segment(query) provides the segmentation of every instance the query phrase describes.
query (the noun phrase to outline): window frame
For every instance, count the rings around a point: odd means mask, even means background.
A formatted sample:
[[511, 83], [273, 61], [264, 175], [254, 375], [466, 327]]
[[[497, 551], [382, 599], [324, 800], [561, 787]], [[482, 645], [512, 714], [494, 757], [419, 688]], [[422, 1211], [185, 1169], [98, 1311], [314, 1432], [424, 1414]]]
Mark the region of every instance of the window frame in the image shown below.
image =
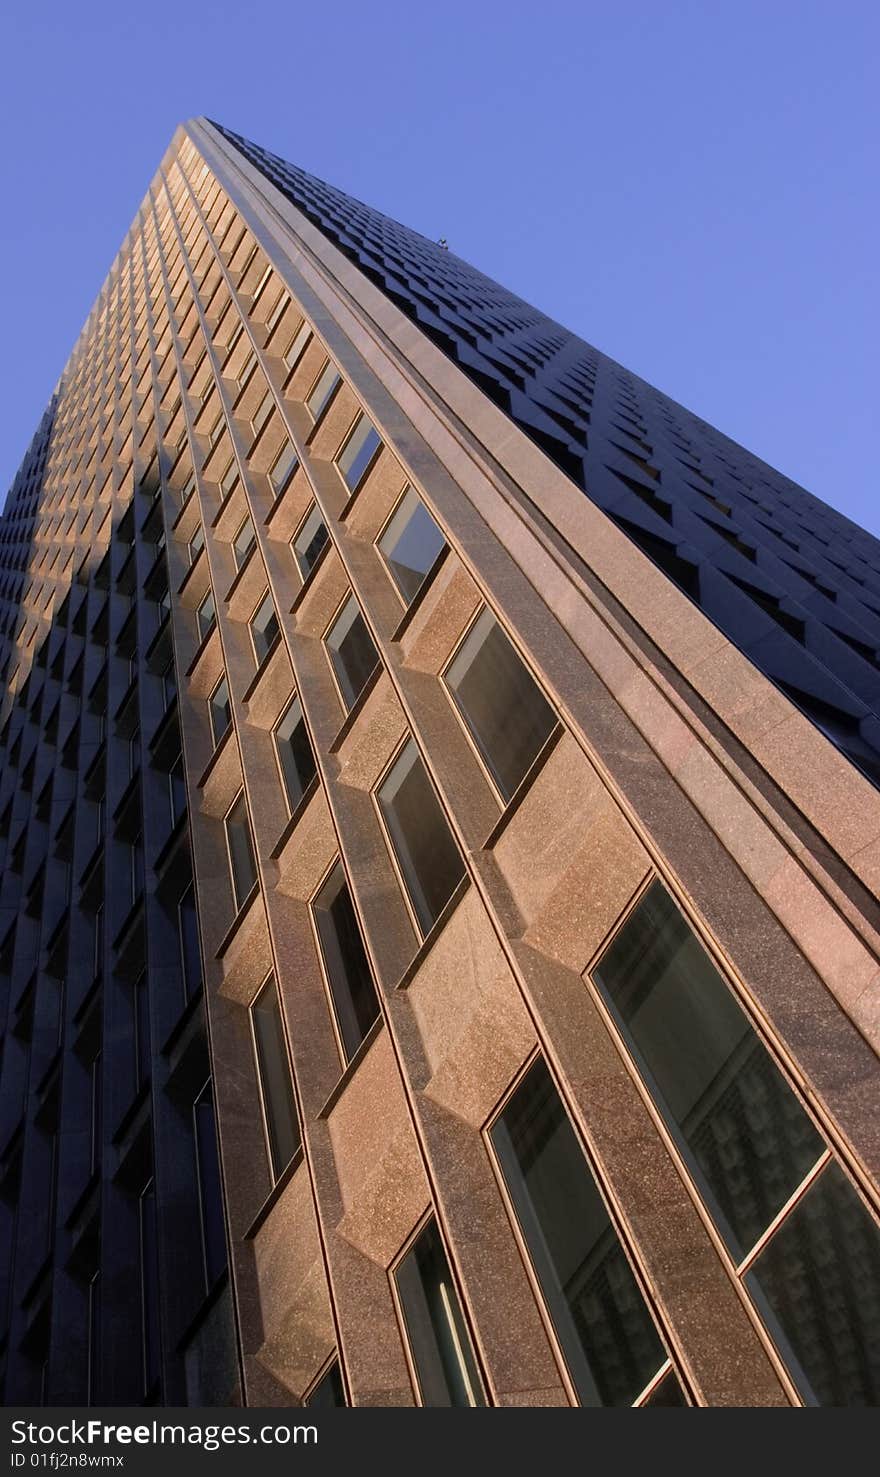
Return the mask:
[[483, 1402], [472, 1401], [467, 1408], [484, 1408], [491, 1405], [486, 1377], [479, 1354], [474, 1328], [462, 1290], [458, 1270], [450, 1253], [450, 1247], [433, 1200], [409, 1234], [387, 1269], [394, 1310], [415, 1401], [418, 1408], [427, 1408], [423, 1395], [419, 1374], [411, 1346], [411, 1339], [397, 1275], [402, 1264], [414, 1248], [433, 1220], [443, 1249], [456, 1297], [459, 1311], [471, 1348], [471, 1353]]
[[[414, 609], [435, 577], [438, 569], [451, 548], [447, 535], [441, 527], [421, 493], [409, 479], [380, 528], [373, 542], [383, 566], [406, 613]], [[443, 538], [442, 546], [411, 599], [407, 601], [391, 566], [391, 562], [381, 545], [393, 521], [411, 491], [437, 527]]]
[[[338, 450], [333, 458], [333, 466], [340, 478], [348, 501], [353, 500], [362, 489], [386, 444], [372, 417], [360, 406], [352, 422], [344, 436]], [[340, 465], [341, 459], [362, 420], [366, 420], [370, 428], [378, 438], [378, 443], [371, 454], [356, 483], [351, 487]]]
[[[247, 1005], [248, 1018], [257, 1094], [259, 1101], [266, 1159], [273, 1190], [282, 1182], [302, 1159], [304, 1152], [301, 1108], [297, 1095], [293, 1062], [284, 1015], [277, 975], [274, 969], [270, 969], [261, 981]], [[283, 1043], [299, 1140], [298, 1146], [285, 1165], [276, 1171], [272, 1149], [272, 1141], [260, 1053], [254, 1019], [254, 1008], [271, 981], [275, 990]]]
[[[328, 355], [303, 400], [303, 404], [312, 421], [311, 432], [315, 431], [324, 419], [343, 382], [340, 372], [333, 358]], [[317, 414], [313, 410], [310, 404], [311, 399], [327, 370], [332, 368], [336, 376], [335, 382], [328, 392]]]
[[[363, 610], [352, 586], [349, 585], [346, 593], [334, 612], [321, 638], [336, 688], [345, 716], [345, 722], [358, 706], [371, 685], [376, 679], [375, 672], [385, 670], [385, 665], [364, 617]], [[368, 636], [376, 654], [376, 663], [356, 695], [349, 702], [342, 688], [329, 640], [330, 635], [349, 601], [353, 601], [367, 631]]]
[[666, 1358], [656, 1373], [627, 1409], [642, 1408], [670, 1370], [675, 1375], [690, 1408], [697, 1403], [682, 1370], [670, 1351], [673, 1346], [672, 1331], [658, 1306], [657, 1300], [641, 1267], [635, 1244], [631, 1244], [622, 1217], [617, 1213], [615, 1199], [598, 1158], [593, 1155], [572, 1104], [563, 1089], [550, 1058], [539, 1041], [531, 1050], [484, 1121], [480, 1134], [525, 1273], [558, 1370], [561, 1382], [572, 1407], [583, 1409], [612, 1407], [582, 1405], [546, 1300], [491, 1133], [535, 1064], [542, 1060], [561, 1103], [619, 1244], [666, 1353]]
[[[502, 816], [515, 809], [533, 782], [546, 757], [566, 730], [562, 719], [518, 646], [485, 598], [469, 621], [439, 673], [441, 684], [457, 721], [477, 762], [501, 808]], [[555, 716], [556, 720], [514, 789], [508, 797], [503, 791], [479, 745], [448, 678], [450, 669], [485, 612], [489, 614], [507, 640], [540, 694]]]
[[[222, 818], [224, 836], [234, 909], [233, 922], [239, 917], [256, 891], [260, 890], [261, 884], [250, 813], [243, 783]], [[254, 870], [254, 879], [248, 891], [239, 898], [229, 834], [229, 817], [239, 801], [243, 801], [247, 825]]]
[[[294, 688], [281, 710], [279, 715], [271, 730], [272, 745], [284, 799], [288, 810], [288, 819], [292, 818], [306, 802], [316, 783], [320, 786], [321, 780], [315, 752], [315, 746], [298, 689]], [[299, 703], [302, 720], [312, 753], [314, 768], [314, 772], [308, 784], [303, 787], [302, 793], [296, 805], [292, 805], [289, 793], [279, 750], [278, 731], [295, 702]]]
[[[428, 769], [421, 750], [412, 731], [408, 728], [401, 741], [396, 745], [391, 758], [381, 771], [370, 791], [374, 809], [378, 819], [383, 840], [399, 885], [399, 890], [412, 923], [418, 945], [417, 954], [427, 941], [446, 920], [453, 900], [460, 896], [463, 890], [471, 885], [473, 879], [464, 854], [449, 820], [449, 815]], [[463, 874], [427, 932], [423, 928], [410, 893], [409, 887], [379, 800], [379, 793], [409, 742], [413, 743], [437, 802], [462, 861]]]
[[[277, 613], [277, 609], [271, 587], [267, 586], [253, 610], [247, 622], [248, 631], [257, 671], [260, 671], [282, 638], [281, 624]], [[258, 651], [254, 637], [253, 624], [267, 600], [271, 606], [277, 629], [275, 636], [261, 655]]]
[[[808, 1405], [753, 1293], [746, 1284], [746, 1279], [771, 1240], [831, 1164], [837, 1164], [874, 1221], [880, 1220], [880, 1216], [842, 1143], [801, 1087], [797, 1066], [755, 1007], [739, 974], [697, 914], [687, 904], [668, 875], [655, 866], [647, 873], [584, 969], [581, 977], [591, 1000], [596, 1005], [616, 1049], [683, 1184], [685, 1190], [747, 1312], [775, 1372], [794, 1405], [801, 1407]], [[623, 1028], [594, 975], [603, 958], [655, 883], [660, 883], [744, 1015], [746, 1021], [826, 1147], [741, 1260], [737, 1261], [700, 1187], [687, 1150], [669, 1124], [654, 1095]]]
[[[309, 897], [308, 908], [318, 961], [334, 1038], [341, 1065], [340, 1075], [344, 1075], [355, 1061], [359, 1060], [366, 1042], [371, 1039], [376, 1029], [384, 1024], [385, 1020], [377, 974], [367, 946], [365, 929], [359, 903], [352, 885], [345, 859], [338, 849]], [[328, 965], [317, 919], [317, 901], [338, 866], [346, 887], [370, 974], [377, 1003], [377, 1014], [355, 1050], [349, 1055], [343, 1036]]]

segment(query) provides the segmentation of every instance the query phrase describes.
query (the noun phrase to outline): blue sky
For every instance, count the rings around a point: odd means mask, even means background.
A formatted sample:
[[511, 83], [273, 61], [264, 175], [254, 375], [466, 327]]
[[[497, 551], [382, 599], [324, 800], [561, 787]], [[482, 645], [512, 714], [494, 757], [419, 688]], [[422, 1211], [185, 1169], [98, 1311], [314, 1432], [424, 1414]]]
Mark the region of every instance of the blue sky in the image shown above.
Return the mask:
[[442, 6], [390, 2], [215, 4], [48, 2], [8, 17], [2, 94], [4, 230], [0, 244], [6, 370], [0, 428], [0, 499], [11, 480], [49, 394], [177, 121], [200, 112], [218, 119], [434, 238], [444, 235], [456, 251], [878, 534], [872, 430], [877, 423], [878, 92], [880, 7], [872, 0], [519, 0], [443, 0]]

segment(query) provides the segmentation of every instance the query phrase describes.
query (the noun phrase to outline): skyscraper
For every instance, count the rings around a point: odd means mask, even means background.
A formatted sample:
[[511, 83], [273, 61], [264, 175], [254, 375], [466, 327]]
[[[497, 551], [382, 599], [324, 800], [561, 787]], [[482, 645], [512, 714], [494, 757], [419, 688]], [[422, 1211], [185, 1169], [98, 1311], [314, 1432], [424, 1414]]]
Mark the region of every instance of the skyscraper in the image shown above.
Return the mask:
[[0, 972], [4, 1016], [0, 1132], [5, 1402], [431, 1405], [877, 1404], [880, 1393], [880, 1240], [878, 1208], [880, 546], [876, 540], [608, 358], [436, 244], [203, 118], [179, 128], [121, 248], [10, 492], [0, 533]]

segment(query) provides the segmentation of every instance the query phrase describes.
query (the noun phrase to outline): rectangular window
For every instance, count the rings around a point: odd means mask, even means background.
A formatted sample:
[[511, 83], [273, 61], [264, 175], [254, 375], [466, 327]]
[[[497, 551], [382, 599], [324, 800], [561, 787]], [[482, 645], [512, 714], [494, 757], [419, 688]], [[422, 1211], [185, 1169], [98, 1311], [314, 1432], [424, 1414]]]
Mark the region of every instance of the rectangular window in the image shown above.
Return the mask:
[[271, 391], [267, 391], [254, 414], [251, 424], [254, 438], [258, 437], [268, 421], [274, 409], [274, 398]]
[[198, 556], [204, 547], [205, 543], [204, 528], [200, 525], [196, 530], [189, 542], [188, 547], [190, 565], [194, 564]]
[[371, 676], [379, 665], [379, 657], [353, 593], [348, 597], [327, 634], [326, 643], [347, 711], [351, 709]]
[[224, 820], [233, 893], [237, 911], [241, 908], [257, 881], [257, 874], [248, 816], [243, 792], [240, 792]]
[[342, 865], [338, 860], [314, 900], [312, 907], [331, 993], [336, 1018], [346, 1060], [351, 1059], [379, 1015], [379, 1007], [372, 975]]
[[216, 445], [220, 438], [225, 428], [225, 421], [222, 411], [216, 418], [209, 429], [208, 436], [209, 445], [212, 447]]
[[181, 966], [185, 997], [187, 1001], [202, 987], [202, 970], [200, 942], [193, 884], [190, 883], [180, 898], [178, 904], [178, 920]]
[[[804, 1398], [813, 1404], [880, 1404], [880, 1348], [872, 1335], [870, 1309], [880, 1298], [880, 1229], [830, 1152], [734, 995], [661, 882], [653, 882], [603, 954], [593, 975], [715, 1221]], [[769, 1240], [766, 1233], [785, 1209]]]
[[286, 441], [283, 446], [272, 466], [269, 473], [269, 479], [275, 498], [280, 497], [290, 482], [299, 465], [299, 459], [291, 441]]
[[250, 1013], [257, 1068], [273, 1179], [278, 1179], [300, 1148], [301, 1139], [277, 989], [274, 978], [270, 978], [251, 1004]]
[[337, 464], [348, 489], [351, 494], [355, 493], [362, 482], [375, 459], [382, 445], [381, 439], [368, 417], [361, 413], [337, 458]]
[[294, 698], [274, 731], [274, 738], [285, 789], [291, 813], [293, 813], [315, 776], [316, 770], [314, 755], [306, 727], [299, 698]]
[[306, 401], [306, 406], [317, 426], [342, 380], [334, 364], [328, 360], [321, 372]]
[[555, 713], [490, 611], [484, 608], [447, 669], [446, 680], [476, 744], [505, 800], [510, 800], [558, 722]]
[[233, 458], [225, 469], [220, 481], [220, 486], [224, 501], [229, 497], [237, 485], [239, 480], [237, 463]]
[[224, 1222], [219, 1159], [215, 1122], [212, 1080], [209, 1078], [195, 1099], [193, 1105], [193, 1126], [200, 1204], [206, 1292], [211, 1290], [227, 1264], [225, 1227]]
[[397, 586], [407, 606], [411, 604], [422, 585], [432, 571], [446, 546], [445, 538], [413, 488], [409, 486], [378, 541], [378, 546], [386, 561]]
[[256, 545], [256, 536], [250, 516], [246, 516], [232, 542], [233, 556], [237, 571], [241, 569]]
[[204, 598], [198, 607], [196, 613], [197, 624], [200, 640], [204, 640], [215, 624], [216, 616], [213, 595], [210, 591]]
[[287, 370], [292, 372], [300, 360], [312, 336], [311, 328], [304, 320], [282, 358]]
[[267, 336], [272, 334], [283, 316], [284, 312], [290, 301], [288, 294], [282, 290], [267, 320], [266, 324]]
[[292, 549], [303, 580], [307, 578], [328, 541], [329, 535], [318, 505], [313, 503], [291, 542]]
[[345, 1407], [347, 1403], [339, 1363], [335, 1358], [331, 1365], [315, 1386], [312, 1392], [304, 1401], [305, 1406], [311, 1408], [332, 1408]]
[[416, 1371], [421, 1405], [427, 1407], [472, 1407], [485, 1405], [471, 1344], [437, 1224], [433, 1217], [397, 1267], [394, 1275], [402, 1309], [408, 1341]]
[[268, 591], [249, 624], [256, 661], [258, 668], [268, 655], [280, 635], [280, 629], [270, 593]]
[[423, 935], [427, 935], [465, 875], [464, 863], [414, 741], [410, 737], [377, 792], [378, 802]]
[[226, 733], [231, 723], [231, 706], [227, 680], [224, 676], [215, 688], [208, 701], [209, 719], [215, 749]]
[[668, 1357], [615, 1230], [586, 1157], [543, 1059], [539, 1059], [528, 1071], [492, 1127], [490, 1135], [580, 1406], [632, 1406], [655, 1379]]

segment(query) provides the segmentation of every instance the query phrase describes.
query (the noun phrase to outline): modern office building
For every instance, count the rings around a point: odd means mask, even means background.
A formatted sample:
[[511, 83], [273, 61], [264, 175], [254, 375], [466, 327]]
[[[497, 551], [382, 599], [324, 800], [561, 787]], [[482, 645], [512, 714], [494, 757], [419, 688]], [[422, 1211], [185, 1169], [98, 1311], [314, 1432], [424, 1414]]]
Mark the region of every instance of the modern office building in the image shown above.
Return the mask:
[[5, 1403], [333, 1405], [848, 1405], [880, 1403], [880, 911], [880, 544], [849, 521], [447, 250], [203, 118], [178, 129], [65, 368], [0, 521], [0, 866], [2, 1361]]

